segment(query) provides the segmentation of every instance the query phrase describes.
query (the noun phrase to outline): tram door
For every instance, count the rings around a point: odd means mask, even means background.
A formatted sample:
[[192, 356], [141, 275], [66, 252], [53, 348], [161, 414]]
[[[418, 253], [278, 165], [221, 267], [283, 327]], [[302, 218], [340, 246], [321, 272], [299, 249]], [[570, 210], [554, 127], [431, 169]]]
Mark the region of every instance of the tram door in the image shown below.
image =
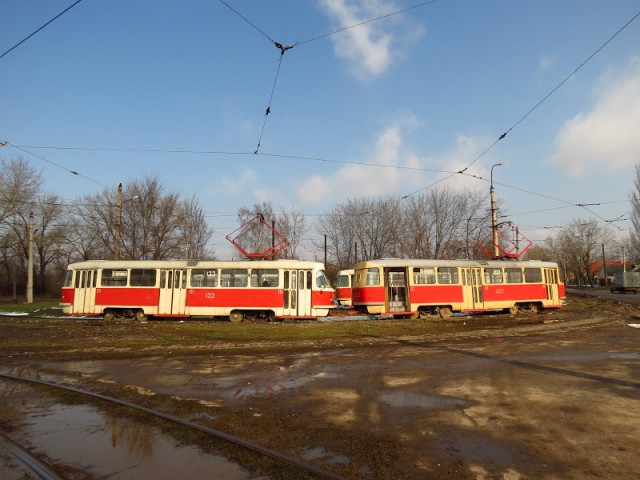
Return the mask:
[[464, 268], [463, 273], [464, 309], [475, 310], [484, 308], [484, 303], [482, 291], [482, 276], [481, 268]]
[[409, 310], [406, 280], [406, 269], [385, 269], [386, 281], [385, 310], [388, 312], [405, 312]]
[[97, 270], [76, 270], [73, 312], [76, 313], [94, 313], [95, 305], [97, 274]]
[[543, 272], [547, 295], [547, 300], [551, 301], [553, 306], [558, 304], [558, 271], [554, 269], [548, 268], [543, 268]]
[[160, 272], [160, 293], [158, 310], [158, 314], [174, 314], [181, 315], [185, 314], [186, 288], [186, 280], [187, 274], [186, 270], [161, 269]]
[[312, 289], [312, 270], [284, 270], [283, 311], [283, 315], [288, 316], [312, 316], [312, 311], [311, 297]]

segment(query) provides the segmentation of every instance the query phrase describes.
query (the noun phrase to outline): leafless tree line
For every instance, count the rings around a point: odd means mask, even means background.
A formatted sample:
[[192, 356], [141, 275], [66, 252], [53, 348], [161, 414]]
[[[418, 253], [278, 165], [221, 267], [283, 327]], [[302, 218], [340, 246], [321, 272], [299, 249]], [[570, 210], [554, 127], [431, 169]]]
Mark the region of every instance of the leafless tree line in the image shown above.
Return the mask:
[[[168, 192], [156, 176], [125, 182], [120, 198], [110, 189], [72, 200], [42, 192], [42, 176], [20, 157], [9, 161], [0, 158], [0, 284], [5, 295], [16, 297], [26, 284], [29, 235], [29, 216], [33, 213], [35, 284], [36, 293], [57, 293], [67, 263], [83, 260], [115, 258], [118, 244], [121, 259], [215, 258], [215, 253], [207, 248], [213, 233], [196, 198], [182, 198], [178, 192]], [[259, 214], [288, 240], [287, 245], [276, 258], [321, 258], [323, 251], [328, 263], [338, 268], [351, 268], [357, 261], [388, 257], [413, 258], [486, 258], [491, 224], [487, 193], [439, 187], [405, 198], [391, 196], [348, 199], [333, 205], [312, 224], [299, 208], [280, 208], [277, 212], [269, 201], [242, 208], [237, 211], [238, 225], [252, 220]], [[640, 258], [640, 170], [636, 169], [636, 189], [630, 196], [634, 229], [627, 239], [616, 238], [610, 225], [603, 225], [595, 219], [577, 219], [546, 240], [545, 245], [531, 248], [525, 258], [558, 261], [567, 279], [580, 284], [593, 283], [593, 264], [602, 261], [606, 250], [606, 261]], [[271, 231], [257, 229], [243, 239], [248, 252], [266, 251], [273, 243]], [[320, 237], [310, 247], [303, 244], [311, 227]]]
[[0, 261], [2, 268], [0, 279], [4, 294], [16, 298], [18, 292], [26, 282], [29, 247], [29, 219], [33, 213], [34, 288], [37, 293], [57, 293], [63, 273], [68, 263], [91, 259], [115, 259], [117, 239], [121, 248], [120, 258], [146, 260], [181, 258], [213, 258], [215, 253], [206, 249], [213, 232], [208, 226], [204, 213], [195, 197], [183, 198], [176, 192], [168, 192], [157, 177], [147, 177], [125, 184], [120, 198], [110, 189], [71, 200], [61, 199], [58, 195], [42, 193], [42, 175], [21, 158], [9, 160], [0, 159]]
[[357, 261], [387, 257], [410, 258], [478, 258], [481, 254], [478, 245], [490, 230], [491, 220], [485, 193], [466, 191], [460, 192], [450, 188], [435, 188], [407, 198], [388, 197], [350, 199], [337, 204], [327, 213], [319, 217], [316, 228], [318, 233], [326, 238], [329, 258], [341, 268], [351, 268]]

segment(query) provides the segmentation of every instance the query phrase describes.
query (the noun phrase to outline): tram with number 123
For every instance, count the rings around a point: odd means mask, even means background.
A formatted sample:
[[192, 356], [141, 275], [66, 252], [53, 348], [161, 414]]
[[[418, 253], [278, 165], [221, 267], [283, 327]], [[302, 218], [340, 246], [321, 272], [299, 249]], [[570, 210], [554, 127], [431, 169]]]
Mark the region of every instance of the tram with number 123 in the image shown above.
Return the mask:
[[69, 264], [62, 290], [62, 309], [65, 314], [73, 316], [102, 316], [106, 321], [118, 317], [143, 321], [150, 317], [227, 317], [233, 322], [241, 322], [245, 318], [270, 320], [294, 318], [312, 319], [327, 316], [333, 305], [334, 290], [329, 283], [322, 263], [296, 260], [248, 261], [207, 261], [185, 260], [153, 261], [123, 261], [97, 260]]

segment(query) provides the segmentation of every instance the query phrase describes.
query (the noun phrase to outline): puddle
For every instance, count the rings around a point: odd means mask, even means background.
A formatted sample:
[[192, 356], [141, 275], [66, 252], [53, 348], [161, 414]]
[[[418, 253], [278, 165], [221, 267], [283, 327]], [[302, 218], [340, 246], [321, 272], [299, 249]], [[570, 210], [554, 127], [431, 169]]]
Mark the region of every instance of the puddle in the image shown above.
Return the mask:
[[438, 410], [443, 410], [457, 408], [467, 408], [471, 406], [472, 402], [455, 397], [435, 396], [403, 391], [395, 391], [397, 392], [385, 393], [379, 397], [380, 401], [394, 407], [417, 407]]
[[61, 461], [98, 478], [129, 479], [152, 478], [156, 480], [178, 478], [240, 480], [253, 478], [250, 473], [237, 464], [223, 457], [204, 453], [192, 446], [180, 444], [170, 436], [161, 433], [155, 429], [123, 418], [105, 416], [93, 407], [61, 405], [45, 407], [34, 404], [25, 405], [26, 419], [12, 437], [21, 444], [27, 442], [33, 451], [45, 453], [52, 459]]
[[262, 357], [258, 362], [255, 357], [230, 356], [201, 359], [172, 360], [168, 362], [159, 358], [152, 359], [132, 365], [129, 361], [116, 360], [65, 362], [48, 364], [49, 367], [100, 377], [108, 373], [102, 381], [113, 381], [127, 385], [136, 385], [150, 392], [172, 395], [178, 390], [182, 398], [197, 398], [202, 401], [213, 401], [215, 405], [222, 405], [224, 401], [263, 395], [273, 395], [301, 388], [314, 382], [340, 377], [335, 368], [313, 363], [317, 354], [300, 354], [302, 355]]

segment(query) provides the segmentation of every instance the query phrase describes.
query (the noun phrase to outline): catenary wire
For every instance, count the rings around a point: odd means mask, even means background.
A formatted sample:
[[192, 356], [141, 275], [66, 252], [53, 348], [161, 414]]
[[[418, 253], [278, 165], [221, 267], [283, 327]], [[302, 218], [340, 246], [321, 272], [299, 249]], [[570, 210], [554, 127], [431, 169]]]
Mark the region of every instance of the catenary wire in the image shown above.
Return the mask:
[[354, 28], [368, 24], [415, 9], [436, 3], [439, 0], [432, 0], [423, 2], [403, 9], [385, 14], [378, 17], [363, 21], [356, 24], [341, 28], [337, 30], [321, 35], [302, 41], [296, 43], [296, 45], [301, 45], [306, 44], [338, 34], [348, 30]]
[[[83, 151], [142, 153], [196, 154], [205, 155], [256, 155], [256, 153], [246, 152], [236, 152], [212, 150], [164, 149], [118, 148], [102, 147], [85, 147], [26, 145], [19, 146], [6, 142], [6, 144], [36, 156], [75, 175], [81, 175], [60, 165], [25, 150], [26, 148], [33, 149], [72, 150]], [[461, 175], [473, 178], [477, 180], [488, 182], [484, 177], [463, 171], [452, 171], [395, 165], [385, 165], [343, 160], [330, 159], [319, 157], [300, 156], [284, 154], [268, 153], [257, 153], [257, 155], [276, 158], [303, 160], [381, 168], [389, 168], [401, 170], [433, 172], [448, 174], [442, 178], [410, 194], [400, 197], [402, 199], [406, 199], [414, 194], [427, 189], [456, 175]], [[594, 203], [587, 203], [573, 202], [549, 195], [500, 182], [494, 181], [494, 184], [510, 189], [562, 203], [569, 207], [579, 207], [585, 209], [591, 214], [605, 221], [607, 220], [586, 208]], [[82, 176], [107, 188], [109, 187], [87, 177]]]
[[[557, 85], [522, 116], [509, 128], [503, 133], [489, 146], [477, 156], [463, 169], [457, 173], [463, 174], [472, 166], [490, 151], [514, 129], [519, 125], [539, 107], [545, 102], [571, 78], [589, 62], [635, 20], [640, 16], [640, 11], [633, 16], [590, 55], [582, 62]], [[425, 189], [430, 188], [431, 184], [405, 196], [404, 198], [411, 196]]]
[[78, 0], [72, 4], [50, 20], [33, 32], [13, 46], [0, 55], [0, 60], [5, 56], [35, 35], [64, 14], [72, 8], [81, 2], [83, 0]]
[[22, 147], [13, 144], [7, 141], [2, 144], [4, 145], [8, 145], [21, 151], [29, 155], [31, 155], [70, 173], [75, 176], [81, 177], [105, 188], [110, 188], [110, 187], [100, 182], [61, 165], [46, 158], [42, 156], [29, 151]]

